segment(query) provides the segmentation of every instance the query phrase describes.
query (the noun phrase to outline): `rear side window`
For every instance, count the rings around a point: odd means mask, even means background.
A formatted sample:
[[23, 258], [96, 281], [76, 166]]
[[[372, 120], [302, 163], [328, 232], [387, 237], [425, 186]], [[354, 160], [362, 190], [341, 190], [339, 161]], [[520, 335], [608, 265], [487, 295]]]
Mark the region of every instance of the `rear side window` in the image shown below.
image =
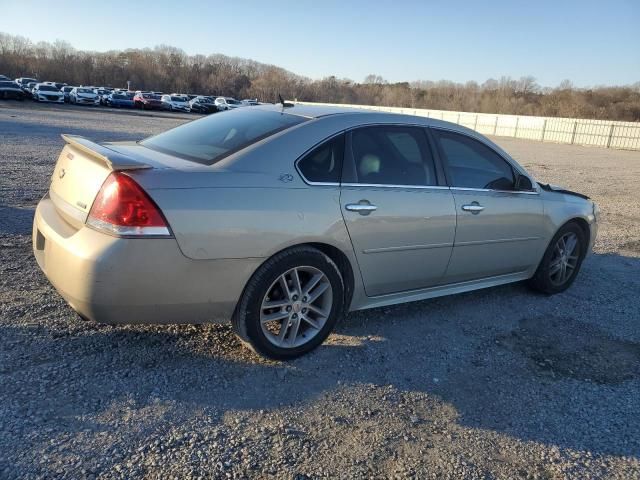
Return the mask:
[[351, 142], [357, 183], [370, 184], [420, 186], [433, 186], [437, 184], [434, 162], [423, 129], [415, 127], [389, 126], [365, 127], [352, 132]]
[[482, 143], [468, 136], [441, 130], [434, 130], [449, 174], [451, 186], [455, 187], [500, 190], [514, 190], [514, 178], [513, 169], [503, 158], [490, 148]]
[[196, 162], [205, 165], [211, 165], [225, 157], [269, 136], [303, 122], [307, 120], [306, 118], [281, 112], [250, 109], [237, 109], [203, 118], [183, 125], [145, 140], [140, 143], [148, 148]]
[[340, 135], [315, 148], [301, 159], [298, 163], [298, 168], [307, 181], [318, 183], [340, 183], [344, 153], [344, 135]]

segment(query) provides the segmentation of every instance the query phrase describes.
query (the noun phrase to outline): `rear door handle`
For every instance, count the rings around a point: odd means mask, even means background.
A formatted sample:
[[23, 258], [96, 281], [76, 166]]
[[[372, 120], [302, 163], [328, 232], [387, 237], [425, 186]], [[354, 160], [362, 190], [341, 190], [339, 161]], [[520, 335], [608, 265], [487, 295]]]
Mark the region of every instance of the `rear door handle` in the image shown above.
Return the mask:
[[461, 208], [464, 211], [470, 212], [474, 214], [477, 214], [484, 210], [485, 207], [481, 206], [478, 202], [472, 202], [472, 204], [463, 205]]
[[360, 213], [362, 215], [367, 215], [376, 210], [377, 210], [377, 206], [371, 204], [365, 200], [361, 200], [360, 203], [353, 204], [349, 204], [345, 205], [345, 209], [349, 211]]

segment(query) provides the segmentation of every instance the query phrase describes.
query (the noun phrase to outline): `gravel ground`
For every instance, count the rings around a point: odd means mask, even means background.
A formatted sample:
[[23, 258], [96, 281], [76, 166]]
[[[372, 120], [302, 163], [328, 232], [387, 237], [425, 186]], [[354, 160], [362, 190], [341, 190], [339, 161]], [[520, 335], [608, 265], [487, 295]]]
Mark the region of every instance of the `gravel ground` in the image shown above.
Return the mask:
[[138, 114], [4, 102], [0, 107], [0, 478], [408, 478], [640, 478], [640, 264], [640, 153], [501, 139], [495, 139], [543, 181], [561, 184], [593, 196], [603, 210], [599, 241], [571, 290], [551, 298], [534, 294], [520, 284], [348, 315], [325, 345], [307, 357], [288, 363], [265, 361], [240, 346], [228, 325], [110, 327], [81, 321], [49, 285], [32, 258], [30, 237], [33, 209], [45, 190], [61, 145], [60, 132], [79, 134], [98, 140], [137, 139], [181, 123], [192, 116]]

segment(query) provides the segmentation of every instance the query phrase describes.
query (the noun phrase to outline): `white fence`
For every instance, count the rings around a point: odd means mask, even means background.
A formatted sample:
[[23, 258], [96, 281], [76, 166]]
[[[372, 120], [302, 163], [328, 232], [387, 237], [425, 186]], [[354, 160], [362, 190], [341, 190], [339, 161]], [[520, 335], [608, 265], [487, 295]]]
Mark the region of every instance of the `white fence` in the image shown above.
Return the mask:
[[492, 114], [391, 107], [385, 107], [357, 105], [297, 102], [301, 104], [339, 106], [406, 114], [433, 118], [459, 124], [487, 135], [503, 136], [549, 142], [594, 146], [609, 148], [633, 150], [640, 150], [640, 122], [627, 122], [566, 118]]

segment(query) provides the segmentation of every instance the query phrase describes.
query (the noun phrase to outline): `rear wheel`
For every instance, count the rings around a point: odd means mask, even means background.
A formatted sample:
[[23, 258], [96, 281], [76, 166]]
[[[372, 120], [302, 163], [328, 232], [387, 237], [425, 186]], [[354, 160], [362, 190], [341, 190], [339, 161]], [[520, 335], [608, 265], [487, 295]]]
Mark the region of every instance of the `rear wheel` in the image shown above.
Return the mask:
[[286, 360], [298, 357], [314, 349], [324, 341], [343, 312], [344, 298], [344, 284], [338, 268], [329, 257], [314, 248], [306, 247], [296, 247], [276, 255], [261, 266], [248, 283], [233, 318], [233, 326], [236, 333], [248, 346], [258, 353], [269, 358]]
[[551, 241], [535, 274], [529, 281], [529, 285], [534, 289], [544, 293], [551, 294], [559, 293], [567, 289], [574, 281], [580, 269], [583, 260], [586, 255], [587, 243], [583, 230], [575, 222], [570, 222], [559, 229]]

